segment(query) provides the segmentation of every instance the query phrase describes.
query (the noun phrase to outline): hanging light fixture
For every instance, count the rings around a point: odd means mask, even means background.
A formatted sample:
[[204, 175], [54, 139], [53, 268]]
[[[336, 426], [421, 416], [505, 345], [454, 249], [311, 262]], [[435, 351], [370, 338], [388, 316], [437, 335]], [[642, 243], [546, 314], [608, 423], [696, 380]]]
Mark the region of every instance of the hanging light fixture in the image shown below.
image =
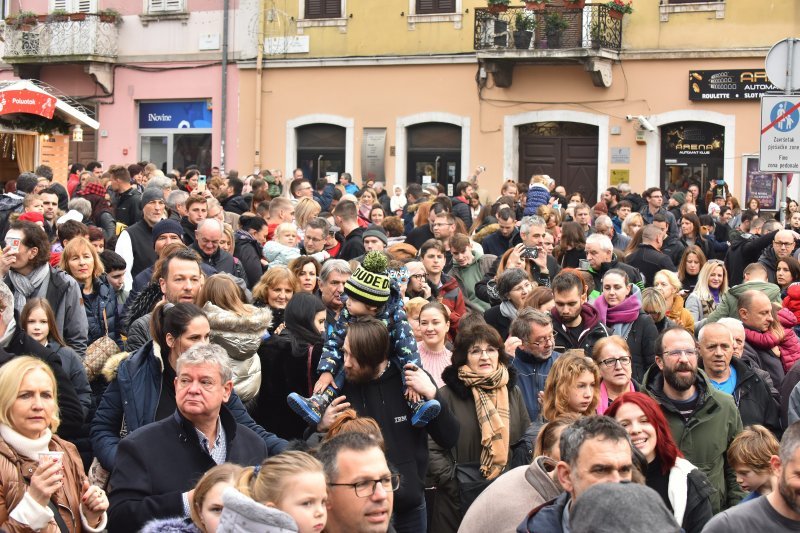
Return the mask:
[[72, 130], [72, 140], [75, 142], [82, 142], [83, 140], [83, 131], [81, 126], [79, 125], [75, 125]]

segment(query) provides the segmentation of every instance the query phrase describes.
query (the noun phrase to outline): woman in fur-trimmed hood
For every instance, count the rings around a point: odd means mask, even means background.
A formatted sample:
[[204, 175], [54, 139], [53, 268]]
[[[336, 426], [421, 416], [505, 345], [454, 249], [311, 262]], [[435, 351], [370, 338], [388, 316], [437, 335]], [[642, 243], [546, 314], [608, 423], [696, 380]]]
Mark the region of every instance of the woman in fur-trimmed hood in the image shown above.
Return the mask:
[[244, 303], [244, 299], [240, 289], [229, 274], [215, 274], [207, 279], [198, 296], [198, 304], [202, 305], [210, 324], [210, 341], [223, 347], [231, 359], [233, 374], [234, 389], [245, 404], [257, 396], [261, 383], [261, 364], [257, 351], [262, 342], [272, 319], [272, 314], [269, 308], [258, 308]]

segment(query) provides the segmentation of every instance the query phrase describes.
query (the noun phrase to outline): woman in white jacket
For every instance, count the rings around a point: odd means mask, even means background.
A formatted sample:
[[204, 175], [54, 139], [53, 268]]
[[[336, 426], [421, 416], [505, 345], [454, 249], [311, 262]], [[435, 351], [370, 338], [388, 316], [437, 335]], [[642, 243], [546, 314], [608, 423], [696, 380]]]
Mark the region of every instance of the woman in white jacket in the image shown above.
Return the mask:
[[261, 382], [261, 364], [257, 352], [271, 322], [272, 314], [270, 308], [259, 308], [245, 303], [242, 291], [229, 274], [221, 273], [209, 277], [198, 295], [198, 305], [202, 306], [208, 318], [210, 326], [210, 341], [223, 347], [231, 359], [233, 374], [234, 389], [245, 404], [257, 396]]

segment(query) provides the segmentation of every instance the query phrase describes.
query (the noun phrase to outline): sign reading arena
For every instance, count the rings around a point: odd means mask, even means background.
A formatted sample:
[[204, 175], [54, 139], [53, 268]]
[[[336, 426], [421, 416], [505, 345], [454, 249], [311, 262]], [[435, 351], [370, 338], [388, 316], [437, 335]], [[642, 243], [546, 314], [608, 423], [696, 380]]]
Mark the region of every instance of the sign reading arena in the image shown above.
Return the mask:
[[719, 100], [759, 100], [765, 92], [778, 90], [775, 86], [770, 82], [764, 69], [754, 69], [744, 70], [731, 69], [727, 70], [694, 70], [689, 72], [689, 99], [698, 101]]

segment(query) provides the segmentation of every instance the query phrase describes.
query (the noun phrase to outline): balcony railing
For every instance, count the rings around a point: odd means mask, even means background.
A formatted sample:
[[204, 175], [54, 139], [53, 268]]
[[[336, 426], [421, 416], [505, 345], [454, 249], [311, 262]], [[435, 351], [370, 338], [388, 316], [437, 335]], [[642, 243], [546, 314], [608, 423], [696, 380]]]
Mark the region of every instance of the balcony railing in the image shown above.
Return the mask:
[[4, 29], [5, 51], [2, 59], [11, 64], [30, 63], [42, 63], [84, 61], [112, 62], [116, 60], [118, 49], [118, 29], [115, 23], [103, 21], [99, 15], [87, 14], [83, 20], [47, 20], [30, 24], [7, 24]]
[[[475, 9], [474, 50], [522, 50], [605, 49], [620, 51], [622, 43], [622, 20], [611, 16], [609, 7], [601, 5], [588, 5], [581, 9], [572, 9], [563, 7], [547, 6], [544, 10], [529, 11], [522, 7], [510, 7], [504, 13], [494, 14], [483, 8]], [[566, 24], [566, 29], [548, 34], [545, 21], [548, 17], [559, 16]], [[531, 25], [535, 25], [533, 31], [524, 31]]]

